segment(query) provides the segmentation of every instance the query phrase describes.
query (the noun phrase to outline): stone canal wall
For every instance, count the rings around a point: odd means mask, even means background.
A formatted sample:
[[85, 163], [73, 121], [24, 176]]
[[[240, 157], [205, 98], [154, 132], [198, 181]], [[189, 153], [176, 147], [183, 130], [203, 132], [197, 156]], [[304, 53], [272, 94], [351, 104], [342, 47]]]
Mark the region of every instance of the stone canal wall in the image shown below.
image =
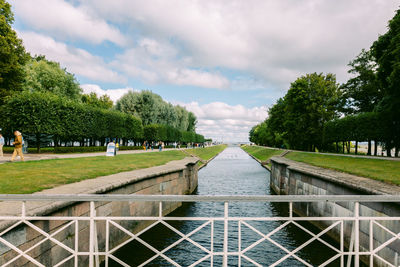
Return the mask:
[[[321, 168], [294, 161], [281, 157], [273, 157], [271, 160], [271, 179], [270, 186], [275, 193], [283, 195], [353, 195], [376, 194], [385, 194], [396, 195], [400, 194], [400, 187], [369, 179], [335, 171]], [[354, 203], [315, 202], [313, 203], [294, 203], [293, 208], [294, 212], [301, 216], [307, 216], [326, 217], [337, 216], [350, 217], [354, 216]], [[399, 203], [360, 203], [360, 216], [400, 216], [400, 207]], [[394, 265], [395, 261], [399, 261], [400, 247], [400, 240], [388, 244], [386, 248], [381, 250], [377, 254]], [[382, 244], [394, 236], [381, 227], [373, 225], [373, 244], [375, 248]], [[360, 251], [370, 248], [369, 237], [370, 226], [368, 221], [360, 222]], [[400, 221], [378, 221], [386, 228], [396, 234], [400, 232]], [[352, 222], [344, 223], [345, 242], [348, 248], [350, 243], [353, 226]], [[329, 235], [338, 241], [340, 237], [340, 228], [338, 227], [330, 231]], [[312, 223], [321, 229], [325, 229], [329, 224], [325, 222], [314, 222]], [[376, 262], [376, 266], [389, 266], [380, 262]], [[367, 262], [370, 260], [365, 257], [360, 260]]]
[[[189, 157], [179, 161], [174, 161], [161, 166], [116, 174], [83, 181], [43, 191], [37, 194], [156, 194], [175, 195], [190, 194], [196, 189], [198, 180], [198, 159]], [[159, 212], [159, 202], [96, 202], [96, 216], [157, 216]], [[70, 202], [49, 202], [45, 203], [27, 202], [27, 215], [38, 216], [89, 216], [89, 203], [74, 202], [72, 198]], [[45, 237], [31, 227], [21, 224], [0, 237], [24, 251], [45, 238]], [[37, 260], [45, 266], [53, 266], [72, 254], [50, 241], [45, 241], [27, 254]], [[89, 222], [79, 221], [77, 229], [79, 238], [75, 244], [75, 223], [53, 237], [72, 249], [77, 245], [80, 251], [89, 251]], [[54, 233], [68, 223], [64, 221], [43, 221], [31, 222], [49, 234]], [[128, 238], [127, 234], [115, 227], [110, 226], [109, 249], [113, 248]], [[0, 208], [3, 216], [21, 214], [21, 203], [0, 202]], [[104, 251], [106, 240], [106, 225], [104, 221], [96, 222], [97, 238], [97, 246], [100, 251]], [[14, 251], [0, 242], [0, 262], [1, 266], [17, 255]], [[136, 233], [152, 222], [117, 221], [120, 225]], [[179, 207], [181, 203], [168, 202], [163, 204], [163, 214], [167, 214]], [[28, 262], [24, 257], [20, 258], [8, 266], [37, 266]], [[88, 266], [88, 256], [80, 256], [78, 266]], [[3, 222], [0, 226], [0, 232], [8, 228], [13, 222]], [[73, 258], [61, 266], [73, 266]]]

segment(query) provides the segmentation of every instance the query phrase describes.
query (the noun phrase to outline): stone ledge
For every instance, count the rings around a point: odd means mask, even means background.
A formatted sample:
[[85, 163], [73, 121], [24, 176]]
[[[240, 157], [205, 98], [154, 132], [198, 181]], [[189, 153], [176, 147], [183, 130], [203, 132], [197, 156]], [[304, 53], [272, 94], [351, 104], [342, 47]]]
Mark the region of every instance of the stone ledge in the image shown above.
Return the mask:
[[315, 177], [359, 191], [363, 193], [379, 195], [379, 194], [396, 195], [400, 195], [400, 186], [390, 184], [368, 178], [358, 176], [346, 173], [324, 168], [318, 167], [304, 163], [291, 160], [286, 158], [280, 157], [272, 157], [270, 161], [280, 164], [286, 165], [288, 169]]
[[[186, 157], [185, 159], [169, 162], [163, 165], [142, 169], [125, 172], [89, 179], [74, 183], [64, 185], [34, 193], [35, 195], [46, 194], [102, 194], [115, 189], [147, 179], [184, 170], [189, 165], [197, 165], [198, 159], [190, 157]], [[29, 216], [44, 216], [75, 203], [75, 200], [69, 201], [61, 201], [53, 202], [49, 201], [45, 202], [30, 202], [26, 203], [26, 214]], [[0, 211], [2, 216], [19, 216], [21, 213], [21, 202], [11, 201], [0, 202]], [[4, 221], [0, 225], [0, 229], [3, 229], [11, 224]]]

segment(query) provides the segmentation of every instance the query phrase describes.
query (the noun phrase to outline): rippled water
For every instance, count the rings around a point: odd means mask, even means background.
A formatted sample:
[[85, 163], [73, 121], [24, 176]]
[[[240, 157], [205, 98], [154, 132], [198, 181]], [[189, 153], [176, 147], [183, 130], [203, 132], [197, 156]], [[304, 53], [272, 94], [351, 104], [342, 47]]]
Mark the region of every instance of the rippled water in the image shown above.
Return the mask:
[[[269, 172], [263, 168], [254, 160], [238, 147], [229, 147], [199, 172], [199, 182], [196, 194], [201, 195], [267, 195], [272, 194], [269, 187]], [[277, 216], [287, 216], [287, 204], [265, 203], [249, 203], [230, 203], [229, 211], [230, 216], [249, 216], [254, 217]], [[223, 216], [223, 203], [216, 203], [200, 202], [186, 204], [169, 216], [188, 216], [192, 217], [213, 216]], [[270, 242], [264, 241], [245, 254], [254, 261], [264, 266], [270, 265], [286, 255], [284, 251]], [[185, 241], [164, 254], [183, 266], [188, 266], [207, 255], [201, 250], [187, 241]], [[275, 234], [271, 238], [286, 248], [291, 251], [310, 239], [310, 235], [305, 233], [294, 226], [284, 228]], [[131, 244], [121, 249], [116, 256], [133, 267], [139, 265], [155, 254], [135, 241]], [[159, 226], [143, 234], [142, 238], [160, 250], [168, 246], [180, 238], [180, 237], [164, 226]], [[332, 251], [315, 241], [295, 254], [313, 265], [319, 265], [333, 255]], [[210, 250], [210, 236], [211, 226], [209, 225], [191, 237], [195, 241]], [[242, 224], [242, 250], [262, 237]], [[238, 251], [238, 223], [229, 223], [229, 251]], [[214, 228], [214, 251], [222, 251], [223, 237], [223, 223], [216, 222]], [[266, 234], [280, 226], [281, 222], [258, 222], [248, 223], [259, 231]], [[171, 224], [183, 233], [189, 233], [205, 222], [192, 222], [172, 222]], [[277, 266], [305, 266], [292, 257], [290, 257]], [[173, 266], [169, 262], [159, 257], [147, 266]], [[229, 260], [229, 266], [238, 266], [238, 258], [231, 256]], [[214, 266], [221, 266], [223, 257], [214, 257]], [[255, 266], [242, 258], [241, 266]], [[210, 266], [210, 260], [206, 260], [197, 266]], [[338, 260], [327, 266], [338, 266]], [[310, 225], [306, 226], [313, 231], [318, 231]], [[110, 266], [121, 266], [116, 264]]]

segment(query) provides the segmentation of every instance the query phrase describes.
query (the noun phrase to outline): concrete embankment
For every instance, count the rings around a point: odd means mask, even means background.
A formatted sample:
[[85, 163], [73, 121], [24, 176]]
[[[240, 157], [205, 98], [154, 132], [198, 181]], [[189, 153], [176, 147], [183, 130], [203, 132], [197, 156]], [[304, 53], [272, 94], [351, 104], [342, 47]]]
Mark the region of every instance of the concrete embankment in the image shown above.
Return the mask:
[[[198, 158], [188, 157], [182, 160], [170, 162], [164, 165], [106, 176], [61, 186], [34, 194], [154, 194], [179, 195], [192, 193], [196, 189], [198, 181]], [[27, 202], [26, 207], [28, 216], [89, 216], [89, 202], [75, 202], [72, 198], [69, 202]], [[96, 216], [157, 216], [159, 206], [157, 202], [96, 202]], [[77, 243], [78, 251], [89, 251], [89, 226], [87, 222], [79, 221], [57, 234], [56, 239], [72, 249]], [[45, 237], [31, 227], [22, 223], [1, 236], [20, 249], [25, 250], [44, 239]], [[72, 254], [48, 239], [29, 252], [29, 255], [46, 266], [52, 266]], [[32, 223], [50, 235], [66, 225], [66, 221], [39, 221], [32, 221]], [[1, 215], [19, 216], [21, 212], [21, 202], [0, 202]], [[115, 246], [129, 237], [117, 228], [110, 228], [109, 243], [110, 248]], [[151, 222], [119, 221], [121, 226], [135, 233], [147, 226]], [[99, 221], [96, 225], [97, 231], [97, 245], [101, 248], [105, 248], [106, 236], [106, 224]], [[0, 247], [0, 266], [16, 256], [15, 252], [3, 243]], [[182, 203], [170, 202], [163, 205], [163, 214], [167, 214], [179, 207]], [[14, 262], [11, 266], [21, 266], [27, 264], [27, 259], [23, 257]], [[79, 266], [88, 266], [88, 256], [82, 256], [79, 262]], [[14, 222], [7, 222], [0, 223], [0, 233]], [[67, 262], [61, 266], [73, 266], [73, 262]], [[76, 244], [75, 238], [76, 229], [79, 236]]]
[[[270, 186], [277, 194], [296, 195], [400, 195], [400, 187], [371, 179], [313, 166], [307, 164], [294, 161], [281, 157], [271, 157], [271, 179]], [[354, 217], [354, 203], [313, 202], [315, 203], [294, 203], [293, 208], [294, 212], [301, 216], [330, 217]], [[400, 216], [400, 207], [399, 203], [360, 203], [359, 216], [364, 217], [375, 217]], [[373, 224], [372, 244], [375, 248], [383, 244], [393, 237], [392, 233], [400, 233], [400, 221], [392, 220], [390, 221], [379, 221], [380, 226], [377, 224]], [[398, 259], [400, 252], [400, 241], [394, 241], [389, 243], [386, 247], [376, 252], [376, 255], [395, 265], [395, 259]], [[360, 221], [360, 228], [359, 232], [360, 242], [360, 251], [365, 251], [370, 249], [370, 221]], [[353, 222], [349, 221], [345, 221], [343, 226], [345, 243], [349, 248], [353, 227]], [[340, 228], [334, 228], [328, 234], [333, 238], [339, 241], [340, 235]], [[321, 229], [324, 229], [329, 226], [331, 222], [319, 222], [313, 221], [312, 223]], [[389, 266], [380, 261], [376, 261], [374, 266]], [[369, 262], [368, 257], [361, 257], [362, 261]]]

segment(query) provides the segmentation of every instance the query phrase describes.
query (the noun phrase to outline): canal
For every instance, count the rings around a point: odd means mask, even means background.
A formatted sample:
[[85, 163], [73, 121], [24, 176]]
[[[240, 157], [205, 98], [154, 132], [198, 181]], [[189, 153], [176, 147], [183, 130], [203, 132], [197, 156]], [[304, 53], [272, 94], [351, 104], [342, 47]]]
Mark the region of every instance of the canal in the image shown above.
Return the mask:
[[[196, 195], [272, 195], [269, 185], [269, 172], [238, 147], [229, 147], [204, 168], [199, 171], [199, 180]], [[288, 215], [288, 205], [273, 203], [255, 203], [251, 202], [241, 203], [232, 202], [229, 207], [230, 216], [272, 217]], [[222, 203], [198, 202], [200, 203], [187, 203], [169, 216], [176, 216], [197, 217], [222, 216], [224, 207]], [[245, 255], [263, 266], [269, 266], [287, 254], [277, 246], [265, 240], [249, 251]], [[183, 266], [189, 266], [207, 254], [186, 240], [164, 254]], [[289, 250], [294, 250], [312, 237], [295, 226], [287, 226], [270, 237]], [[129, 245], [118, 251], [117, 257], [132, 266], [138, 266], [155, 254], [135, 240]], [[148, 231], [141, 236], [144, 240], [156, 248], [161, 250], [179, 239], [178, 235], [164, 226], [159, 226]], [[312, 265], [318, 265], [334, 255], [332, 251], [317, 240], [295, 254]], [[242, 250], [262, 237], [247, 227], [242, 226], [241, 232], [242, 240]], [[195, 241], [210, 250], [210, 225], [190, 237]], [[277, 221], [267, 222], [256, 221], [249, 223], [259, 231], [266, 234], [279, 227], [282, 223]], [[216, 222], [214, 228], [214, 251], [223, 251], [223, 223]], [[229, 251], [238, 251], [238, 224], [231, 222], [229, 226]], [[178, 221], [170, 223], [182, 233], [189, 233], [205, 222], [187, 222]], [[145, 266], [173, 266], [168, 261], [159, 257]], [[304, 264], [291, 257], [277, 266], [304, 266]], [[238, 266], [238, 257], [231, 256], [229, 260], [229, 266]], [[222, 257], [215, 256], [214, 261], [214, 266], [222, 266]], [[241, 266], [255, 266], [251, 262], [241, 259]], [[210, 260], [206, 260], [197, 266], [210, 266]], [[319, 231], [307, 223], [306, 227], [315, 233]], [[338, 266], [340, 262], [336, 261], [327, 266]], [[322, 237], [327, 241], [334, 244], [328, 237]], [[110, 266], [122, 266], [115, 263]]]

